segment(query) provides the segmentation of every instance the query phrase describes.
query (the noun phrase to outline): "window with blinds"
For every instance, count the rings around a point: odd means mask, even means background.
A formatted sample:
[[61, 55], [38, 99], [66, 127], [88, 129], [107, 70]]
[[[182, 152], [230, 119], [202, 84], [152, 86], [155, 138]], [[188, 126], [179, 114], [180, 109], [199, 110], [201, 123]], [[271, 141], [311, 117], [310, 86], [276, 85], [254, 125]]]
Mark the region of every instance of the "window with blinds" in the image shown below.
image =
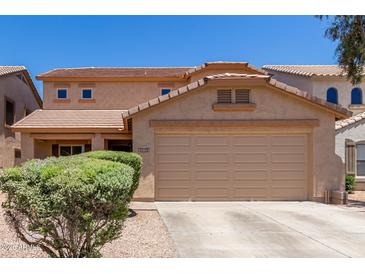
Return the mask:
[[232, 94], [231, 90], [218, 90], [217, 93], [217, 102], [221, 104], [228, 104], [232, 103]]
[[239, 89], [235, 90], [235, 103], [248, 103], [250, 102], [249, 97], [249, 90], [245, 89]]

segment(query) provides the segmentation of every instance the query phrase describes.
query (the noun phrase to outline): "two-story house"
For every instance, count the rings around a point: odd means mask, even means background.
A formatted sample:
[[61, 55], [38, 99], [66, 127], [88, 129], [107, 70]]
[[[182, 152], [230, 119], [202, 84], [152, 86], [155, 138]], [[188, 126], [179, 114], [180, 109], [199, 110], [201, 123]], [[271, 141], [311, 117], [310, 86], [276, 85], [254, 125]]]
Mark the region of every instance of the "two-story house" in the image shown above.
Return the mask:
[[20, 146], [20, 134], [12, 132], [11, 127], [13, 124], [32, 112], [42, 106], [42, 101], [25, 67], [21, 66], [0, 66], [0, 149], [0, 168], [5, 168], [12, 167], [19, 163], [20, 163], [22, 152]]
[[276, 79], [309, 92], [311, 94], [334, 104], [338, 104], [346, 108], [352, 112], [354, 116], [348, 119], [336, 122], [336, 154], [340, 156], [343, 162], [346, 174], [355, 176], [357, 184], [356, 190], [365, 190], [365, 103], [364, 99], [365, 81], [358, 85], [354, 86], [347, 80], [346, 75], [340, 67], [335, 65], [267, 65], [262, 68]]
[[310, 200], [323, 201], [326, 192], [332, 192], [334, 201], [342, 198], [344, 173], [341, 169], [341, 162], [334, 152], [335, 138], [335, 120], [348, 118], [350, 114], [345, 108], [327, 102], [300, 90], [272, 79], [267, 73], [244, 62], [212, 62], [196, 67], [168, 68], [85, 68], [55, 69], [36, 77], [44, 83], [44, 108], [33, 113], [14, 125], [13, 130], [22, 134], [22, 160], [52, 156], [63, 156], [75, 154], [85, 151], [102, 149], [132, 151], [140, 154], [143, 159], [143, 169], [139, 187], [134, 198], [141, 200]]

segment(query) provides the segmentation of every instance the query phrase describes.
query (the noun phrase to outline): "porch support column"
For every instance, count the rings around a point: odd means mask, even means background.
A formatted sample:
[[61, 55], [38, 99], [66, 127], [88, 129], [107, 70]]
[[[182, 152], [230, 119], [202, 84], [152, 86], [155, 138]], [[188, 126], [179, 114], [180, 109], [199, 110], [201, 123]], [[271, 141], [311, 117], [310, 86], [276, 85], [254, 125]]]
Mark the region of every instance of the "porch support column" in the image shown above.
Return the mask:
[[21, 162], [24, 162], [28, 160], [36, 158], [35, 157], [35, 145], [34, 138], [29, 135], [31, 134], [25, 133], [21, 133]]
[[92, 151], [97, 150], [104, 150], [104, 139], [101, 135], [100, 133], [95, 133], [91, 141]]

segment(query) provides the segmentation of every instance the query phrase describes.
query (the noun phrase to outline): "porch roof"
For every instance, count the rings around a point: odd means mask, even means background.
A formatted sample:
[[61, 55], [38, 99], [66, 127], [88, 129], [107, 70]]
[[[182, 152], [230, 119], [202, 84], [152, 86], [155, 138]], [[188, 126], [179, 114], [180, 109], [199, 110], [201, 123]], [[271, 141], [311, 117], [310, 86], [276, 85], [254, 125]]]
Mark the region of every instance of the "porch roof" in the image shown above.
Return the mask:
[[106, 129], [123, 130], [124, 128], [122, 116], [123, 110], [37, 110], [16, 123], [11, 127], [15, 131], [31, 131], [57, 129], [68, 129], [77, 131], [77, 129]]

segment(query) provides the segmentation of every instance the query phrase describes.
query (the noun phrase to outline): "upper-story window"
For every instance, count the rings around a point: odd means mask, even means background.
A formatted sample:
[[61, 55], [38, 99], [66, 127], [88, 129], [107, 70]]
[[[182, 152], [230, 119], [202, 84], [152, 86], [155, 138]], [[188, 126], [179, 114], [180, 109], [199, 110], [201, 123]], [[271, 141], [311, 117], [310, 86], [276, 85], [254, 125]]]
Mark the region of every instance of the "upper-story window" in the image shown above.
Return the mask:
[[351, 92], [351, 104], [354, 105], [358, 104], [362, 104], [362, 91], [361, 89], [356, 87], [357, 88], [353, 88]]
[[327, 90], [327, 102], [333, 103], [334, 104], [338, 104], [338, 96], [337, 89], [332, 87]]
[[13, 125], [15, 121], [15, 106], [14, 102], [6, 98], [5, 103], [5, 124], [9, 126]]
[[92, 99], [93, 95], [92, 97], [92, 89], [83, 89], [82, 92], [81, 97], [82, 95], [82, 99]]
[[58, 89], [57, 92], [57, 99], [66, 99], [68, 98], [67, 89]]
[[171, 91], [171, 89], [167, 88], [162, 88], [161, 91], [161, 95], [165, 95], [170, 93]]

